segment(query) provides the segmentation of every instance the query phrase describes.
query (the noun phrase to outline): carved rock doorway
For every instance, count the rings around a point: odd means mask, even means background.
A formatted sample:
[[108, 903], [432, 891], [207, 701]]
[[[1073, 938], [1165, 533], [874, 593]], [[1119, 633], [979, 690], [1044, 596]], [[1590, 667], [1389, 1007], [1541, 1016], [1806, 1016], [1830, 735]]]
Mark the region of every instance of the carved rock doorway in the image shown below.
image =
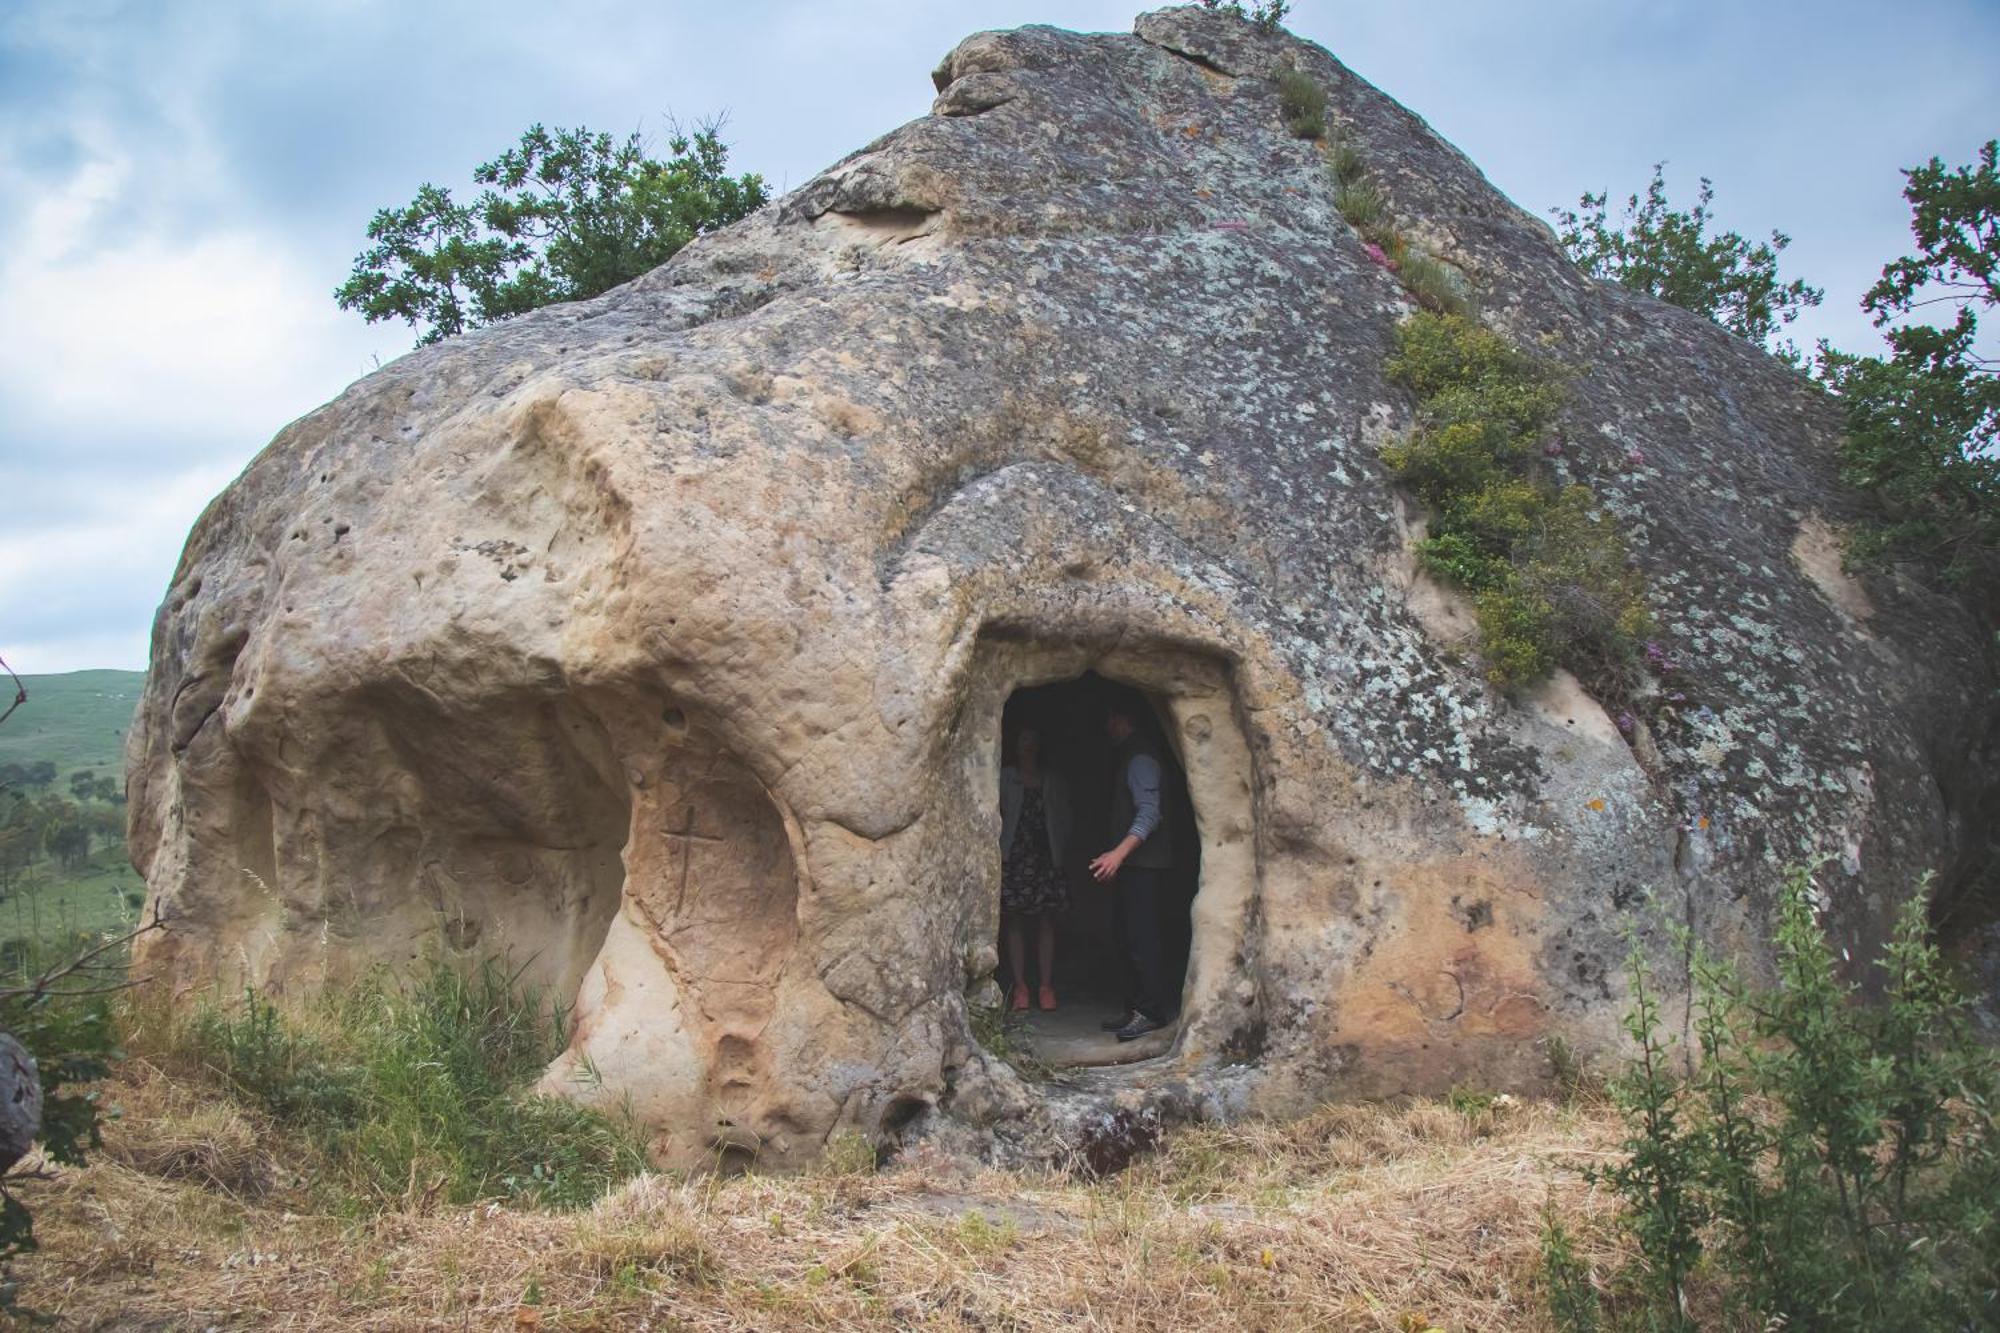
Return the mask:
[[[1163, 830], [1173, 857], [1154, 906], [1160, 938], [1162, 975], [1178, 1009], [1183, 1008], [1195, 931], [1194, 905], [1202, 884], [1202, 832], [1181, 755], [1176, 721], [1168, 698], [1087, 669], [1066, 679], [1022, 685], [1009, 693], [1000, 718], [1001, 765], [1015, 762], [1018, 736], [1030, 728], [1040, 737], [1044, 767], [1065, 779], [1071, 835], [1060, 869], [1069, 894], [1066, 910], [1049, 914], [1054, 923], [1054, 1012], [1040, 1009], [1039, 923], [1030, 917], [1019, 924], [1030, 1007], [1008, 1013], [1008, 1028], [1034, 1057], [1053, 1067], [1125, 1064], [1165, 1055], [1179, 1038], [1178, 1011], [1166, 1029], [1123, 1044], [1101, 1026], [1125, 1010], [1130, 980], [1116, 888], [1092, 880], [1087, 864], [1117, 841], [1110, 826], [1113, 785], [1120, 779], [1114, 745], [1106, 731], [1106, 717], [1115, 707], [1133, 718], [1162, 764]], [[1000, 962], [995, 977], [1004, 1001], [1014, 992], [1013, 918], [1003, 912], [995, 945]]]

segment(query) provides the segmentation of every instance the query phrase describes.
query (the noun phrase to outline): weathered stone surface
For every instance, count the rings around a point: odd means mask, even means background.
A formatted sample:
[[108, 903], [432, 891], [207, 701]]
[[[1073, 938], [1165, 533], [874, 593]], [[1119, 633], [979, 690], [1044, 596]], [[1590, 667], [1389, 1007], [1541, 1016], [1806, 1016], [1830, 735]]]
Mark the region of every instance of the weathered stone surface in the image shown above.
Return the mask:
[[8, 1170], [30, 1152], [40, 1131], [42, 1107], [42, 1091], [37, 1065], [31, 1053], [12, 1034], [0, 1032], [0, 1173]]
[[[284, 430], [199, 521], [156, 624], [150, 684], [131, 740], [132, 852], [172, 930], [141, 941], [148, 973], [286, 992], [431, 949], [510, 954], [579, 1010], [575, 1041], [546, 1086], [633, 1104], [666, 1162], [805, 1161], [838, 1128], [889, 1138], [917, 1127], [969, 1148], [1100, 1157], [1164, 1115], [1283, 1111], [1332, 1094], [1534, 1081], [1552, 1031], [1590, 1051], [1615, 1042], [1622, 932], [1670, 918], [1756, 959], [1780, 865], [1828, 851], [1838, 932], [1865, 952], [1916, 875], [1963, 838], [1954, 774], [1980, 711], [1978, 637], [1948, 601], [1842, 574], [1832, 543], [1853, 502], [1835, 483], [1832, 413], [1792, 371], [1693, 315], [1580, 277], [1544, 226], [1496, 193], [1461, 154], [1318, 48], [1190, 7], [1142, 16], [1134, 36], [1028, 29], [970, 37], [936, 71], [937, 108], [633, 285], [411, 353]], [[1567, 679], [1518, 702], [1491, 693], [1464, 651], [1464, 607], [1411, 569], [1411, 514], [1386, 481], [1376, 449], [1411, 425], [1412, 401], [1382, 371], [1406, 297], [1337, 215], [1317, 148], [1285, 134], [1268, 72], [1284, 58], [1315, 74], [1407, 230], [1479, 284], [1487, 321], [1572, 370], [1564, 465], [1623, 518], [1654, 589], [1670, 702], [1631, 735]], [[1187, 766], [1205, 855], [1184, 1021], [1172, 1055], [1041, 1092], [977, 1048], [965, 1000], [994, 962], [998, 716], [1010, 690], [1091, 668], [1154, 693]]]

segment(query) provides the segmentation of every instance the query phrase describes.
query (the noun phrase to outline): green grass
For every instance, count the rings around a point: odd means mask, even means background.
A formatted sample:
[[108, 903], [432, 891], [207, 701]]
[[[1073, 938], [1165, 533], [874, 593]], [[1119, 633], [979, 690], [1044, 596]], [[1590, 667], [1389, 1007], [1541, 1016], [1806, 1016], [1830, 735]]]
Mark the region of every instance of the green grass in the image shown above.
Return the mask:
[[1337, 188], [1351, 185], [1357, 182], [1365, 175], [1366, 169], [1365, 161], [1359, 151], [1352, 144], [1343, 140], [1332, 144], [1327, 153], [1328, 170]]
[[1463, 272], [1412, 245], [1398, 230], [1385, 193], [1371, 177], [1360, 151], [1344, 140], [1335, 140], [1327, 147], [1327, 169], [1336, 209], [1356, 232], [1379, 251], [1374, 257], [1395, 275], [1407, 293], [1427, 312], [1472, 318], [1477, 314], [1476, 294]]
[[[49, 760], [57, 765], [59, 786], [77, 769], [92, 769], [104, 774], [122, 774], [124, 741], [145, 679], [142, 671], [88, 670], [52, 675], [26, 675], [21, 678], [29, 698], [0, 727], [0, 764]], [[0, 686], [11, 684], [0, 677]]]
[[1277, 71], [1274, 78], [1279, 94], [1281, 113], [1289, 130], [1295, 137], [1312, 140], [1325, 135], [1325, 113], [1328, 101], [1326, 90], [1307, 74], [1293, 66], [1285, 65]]
[[583, 1207], [646, 1166], [637, 1136], [630, 1126], [565, 1100], [525, 1091], [566, 1044], [567, 1016], [493, 960], [468, 974], [439, 961], [402, 980], [378, 972], [288, 1011], [253, 993], [228, 1003], [214, 997], [169, 1025], [149, 1055], [179, 1076], [207, 1079], [233, 1099], [269, 1119], [290, 1142], [305, 1169], [338, 1209], [362, 1214], [419, 1197], [455, 1204], [497, 1197], [545, 1207]]
[[1018, 1038], [1025, 1030], [1025, 1023], [1002, 1008], [977, 1005], [968, 1007], [969, 1022], [974, 1039], [985, 1049], [1011, 1066], [1026, 1078], [1037, 1080], [1048, 1079], [1054, 1072], [1053, 1068], [1033, 1052], [1030, 1047]]
[[[0, 764], [54, 763], [57, 779], [44, 787], [18, 785], [0, 799], [71, 796], [70, 775], [82, 770], [123, 782], [125, 740], [143, 685], [144, 673], [118, 670], [91, 670], [21, 677], [29, 698], [0, 727]], [[138, 917], [129, 895], [144, 892], [144, 883], [129, 864], [121, 839], [94, 849], [85, 867], [64, 870], [52, 856], [41, 856], [9, 894], [0, 899], [0, 944], [81, 932], [91, 934], [125, 930]]]
[[139, 922], [140, 907], [131, 898], [145, 893], [145, 883], [130, 865], [122, 841], [93, 851], [86, 867], [75, 871], [61, 869], [52, 858], [46, 858], [24, 873], [13, 891], [0, 901], [0, 946], [15, 940], [30, 941], [84, 934], [121, 933]]
[[1474, 313], [1470, 292], [1460, 276], [1446, 264], [1426, 254], [1410, 252], [1402, 259], [1398, 274], [1406, 290], [1426, 309], [1434, 312], [1468, 316]]
[[1389, 223], [1387, 199], [1379, 187], [1363, 176], [1343, 182], [1337, 182], [1334, 199], [1335, 206], [1345, 220], [1367, 239], [1377, 240]]

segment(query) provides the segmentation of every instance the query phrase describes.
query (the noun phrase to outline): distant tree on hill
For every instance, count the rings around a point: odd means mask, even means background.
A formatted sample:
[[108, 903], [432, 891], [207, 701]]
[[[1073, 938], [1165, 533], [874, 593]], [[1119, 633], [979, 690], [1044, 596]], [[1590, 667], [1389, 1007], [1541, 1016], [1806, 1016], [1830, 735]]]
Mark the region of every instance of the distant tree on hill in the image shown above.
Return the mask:
[[1672, 208], [1665, 191], [1664, 163], [1656, 164], [1645, 196], [1628, 195], [1623, 217], [1614, 223], [1609, 211], [1608, 192], [1581, 195], [1578, 210], [1550, 209], [1558, 223], [1558, 236], [1571, 258], [1589, 275], [1653, 295], [1701, 315], [1797, 364], [1803, 360], [1794, 344], [1773, 340], [1779, 329], [1822, 301], [1823, 291], [1798, 280], [1780, 280], [1777, 256], [1790, 244], [1789, 236], [1774, 230], [1766, 242], [1752, 243], [1734, 230], [1711, 235], [1713, 185], [1704, 177], [1693, 209]]
[[15, 821], [11, 819], [6, 824], [0, 824], [0, 901], [12, 895], [24, 872], [31, 868], [38, 853], [36, 829], [27, 819]]
[[93, 770], [84, 769], [72, 772], [68, 783], [72, 797], [78, 801], [93, 802], [122, 803], [124, 799], [122, 784], [118, 779], [108, 776], [100, 776]]
[[[1819, 372], [1846, 408], [1849, 430], [1842, 457], [1850, 480], [1873, 491], [1884, 504], [1886, 520], [1863, 537], [1862, 553], [1912, 559], [1935, 568], [1954, 583], [2000, 565], [2000, 360], [1979, 337], [1979, 317], [2000, 303], [2000, 141], [1989, 141], [1979, 150], [1976, 164], [1950, 169], [1937, 157], [1904, 173], [1916, 253], [1888, 263], [1861, 305], [1885, 331], [1887, 356], [1860, 356], [1820, 345]], [[1919, 320], [1919, 310], [1946, 315], [1947, 323]]]
[[123, 838], [125, 830], [125, 818], [123, 812], [107, 804], [95, 804], [87, 809], [84, 815], [85, 820], [100, 843], [108, 847], [116, 844]]
[[68, 801], [50, 801], [45, 813], [44, 848], [66, 870], [78, 870], [87, 865], [92, 843], [92, 827], [84, 812]]
[[735, 221], [760, 207], [768, 198], [761, 176], [726, 174], [727, 154], [716, 122], [670, 136], [668, 158], [654, 159], [636, 132], [620, 142], [607, 133], [532, 125], [514, 148], [475, 169], [474, 180], [487, 187], [471, 204], [456, 203], [448, 189], [425, 182], [409, 205], [377, 211], [366, 232], [371, 246], [356, 257], [350, 277], [334, 293], [340, 307], [360, 311], [368, 321], [402, 320], [421, 330], [420, 345], [549, 304], [591, 297], [656, 268], [697, 236]]

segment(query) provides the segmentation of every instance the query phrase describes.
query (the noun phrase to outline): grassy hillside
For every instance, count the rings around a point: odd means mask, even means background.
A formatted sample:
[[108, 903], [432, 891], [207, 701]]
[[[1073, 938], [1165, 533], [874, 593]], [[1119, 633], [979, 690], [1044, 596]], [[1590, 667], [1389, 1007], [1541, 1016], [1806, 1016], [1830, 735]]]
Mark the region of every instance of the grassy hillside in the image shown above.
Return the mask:
[[93, 769], [104, 774], [122, 772], [124, 740], [143, 686], [143, 672], [112, 670], [87, 670], [60, 674], [22, 676], [29, 697], [0, 728], [0, 763], [54, 761], [62, 778], [79, 769]]
[[130, 865], [122, 842], [93, 850], [86, 867], [72, 872], [45, 861], [24, 874], [18, 889], [0, 899], [0, 944], [14, 939], [47, 941], [87, 934], [121, 933], [139, 921], [146, 883]]
[[[0, 727], [0, 764], [54, 763], [58, 778], [46, 787], [17, 789], [11, 796], [28, 800], [70, 795], [70, 775], [85, 770], [123, 785], [123, 747], [145, 676], [139, 671], [91, 670], [21, 677], [29, 698]], [[121, 837], [95, 841], [86, 863], [68, 868], [49, 856], [28, 867], [0, 898], [0, 943], [16, 939], [51, 939], [124, 928], [136, 919], [145, 884], [128, 863]], [[0, 805], [0, 820], [11, 812]]]

